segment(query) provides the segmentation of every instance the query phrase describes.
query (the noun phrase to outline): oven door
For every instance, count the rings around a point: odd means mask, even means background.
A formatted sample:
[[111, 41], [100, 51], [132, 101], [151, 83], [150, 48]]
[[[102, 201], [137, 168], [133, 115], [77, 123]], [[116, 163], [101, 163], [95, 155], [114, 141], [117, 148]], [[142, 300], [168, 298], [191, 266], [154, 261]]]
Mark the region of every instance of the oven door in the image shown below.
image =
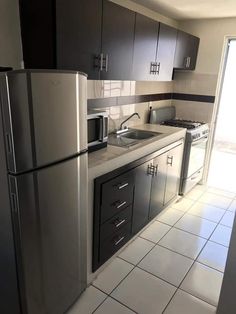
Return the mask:
[[102, 116], [98, 116], [90, 118], [87, 120], [88, 130], [88, 147], [102, 143], [107, 141], [108, 131], [108, 118], [104, 116], [100, 115]]
[[187, 145], [185, 160], [186, 161], [184, 167], [185, 169], [183, 177], [186, 178], [190, 177], [191, 175], [195, 173], [204, 166], [206, 152], [206, 148], [208, 139], [208, 136], [205, 136], [192, 142], [188, 142]]

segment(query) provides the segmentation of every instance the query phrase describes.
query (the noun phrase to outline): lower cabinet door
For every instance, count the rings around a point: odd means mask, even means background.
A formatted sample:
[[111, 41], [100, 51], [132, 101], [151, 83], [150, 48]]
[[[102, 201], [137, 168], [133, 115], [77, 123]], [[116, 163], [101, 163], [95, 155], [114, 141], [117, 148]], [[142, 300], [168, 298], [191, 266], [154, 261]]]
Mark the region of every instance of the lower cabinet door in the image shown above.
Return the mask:
[[151, 219], [155, 217], [158, 213], [160, 213], [164, 206], [165, 191], [166, 185], [167, 161], [166, 163], [167, 158], [167, 154], [165, 153], [155, 158], [153, 162], [155, 169], [155, 173], [153, 177], [151, 191], [150, 204], [149, 219]]
[[168, 152], [166, 157], [167, 159], [167, 170], [166, 185], [166, 189], [164, 201], [164, 205], [165, 205], [171, 201], [178, 194], [180, 175], [181, 168], [182, 154], [183, 146], [182, 144], [172, 149]]
[[134, 197], [133, 210], [132, 233], [134, 234], [138, 232], [141, 228], [147, 224], [149, 216], [149, 210], [150, 196], [152, 180], [154, 169], [152, 160], [139, 166], [134, 169], [135, 175], [135, 186]]

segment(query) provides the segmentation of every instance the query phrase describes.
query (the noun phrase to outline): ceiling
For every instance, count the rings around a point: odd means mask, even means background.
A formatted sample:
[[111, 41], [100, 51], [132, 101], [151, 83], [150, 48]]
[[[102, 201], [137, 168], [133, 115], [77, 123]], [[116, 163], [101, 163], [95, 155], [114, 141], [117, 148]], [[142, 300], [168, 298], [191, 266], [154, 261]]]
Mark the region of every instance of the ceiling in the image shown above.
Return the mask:
[[190, 19], [215, 18], [236, 17], [236, 0], [132, 0], [135, 2], [156, 11], [161, 14], [171, 18], [179, 20]]

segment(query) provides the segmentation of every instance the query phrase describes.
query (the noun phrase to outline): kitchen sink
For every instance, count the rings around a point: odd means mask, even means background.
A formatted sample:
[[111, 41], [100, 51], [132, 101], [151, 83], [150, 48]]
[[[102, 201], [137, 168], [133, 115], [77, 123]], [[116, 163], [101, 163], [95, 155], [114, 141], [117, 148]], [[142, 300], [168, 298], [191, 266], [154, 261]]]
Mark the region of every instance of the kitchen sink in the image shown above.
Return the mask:
[[138, 144], [142, 141], [147, 140], [153, 137], [161, 135], [162, 133], [157, 132], [147, 131], [135, 129], [129, 129], [123, 133], [119, 134], [113, 134], [109, 135], [108, 140], [108, 144], [121, 147], [129, 147]]
[[137, 140], [141, 140], [148, 139], [155, 136], [160, 135], [161, 133], [146, 131], [140, 130], [136, 130], [132, 129], [120, 135], [122, 137]]

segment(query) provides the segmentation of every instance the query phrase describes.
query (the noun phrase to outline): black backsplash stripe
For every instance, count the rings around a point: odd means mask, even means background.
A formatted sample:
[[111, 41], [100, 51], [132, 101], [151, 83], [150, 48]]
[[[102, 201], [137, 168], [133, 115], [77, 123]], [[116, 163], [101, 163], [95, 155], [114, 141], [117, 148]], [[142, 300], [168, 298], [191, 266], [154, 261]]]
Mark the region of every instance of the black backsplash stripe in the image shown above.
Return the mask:
[[174, 93], [158, 93], [160, 94], [156, 94], [138, 95], [130, 96], [110, 97], [106, 98], [88, 99], [88, 108], [101, 108], [115, 106], [119, 106], [123, 105], [140, 103], [154, 101], [168, 100], [173, 99], [186, 101], [190, 101], [210, 103], [214, 103], [215, 99], [215, 96], [201, 95], [190, 94]]
[[172, 95], [172, 99], [188, 101], [200, 102], [213, 103], [215, 102], [215, 96], [203, 95], [189, 94], [177, 93], [173, 93]]

